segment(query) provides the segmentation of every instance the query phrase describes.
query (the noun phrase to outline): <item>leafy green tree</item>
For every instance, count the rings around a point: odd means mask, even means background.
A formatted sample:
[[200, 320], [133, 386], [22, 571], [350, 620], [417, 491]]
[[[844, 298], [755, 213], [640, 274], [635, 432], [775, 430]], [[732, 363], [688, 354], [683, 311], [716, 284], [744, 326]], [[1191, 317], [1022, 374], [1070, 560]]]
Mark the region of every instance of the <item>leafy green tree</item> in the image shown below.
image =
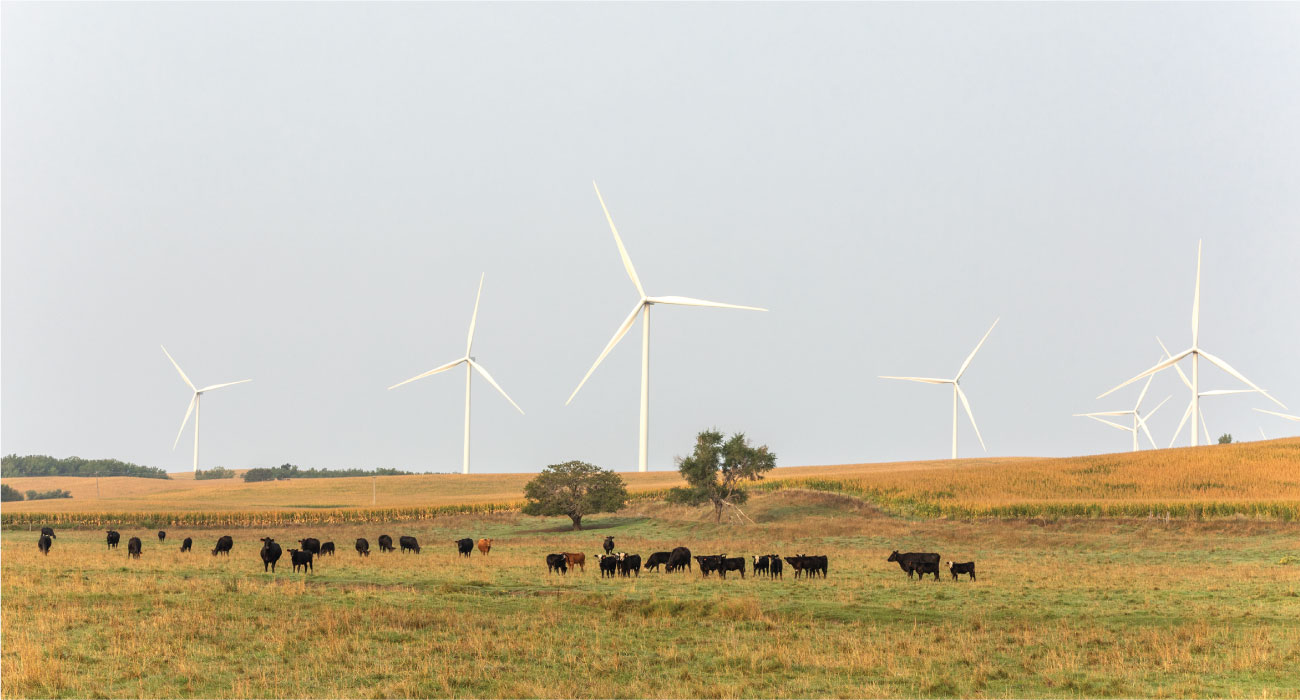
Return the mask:
[[528, 501], [523, 509], [524, 514], [545, 516], [566, 515], [572, 520], [574, 530], [580, 530], [582, 517], [597, 513], [618, 511], [627, 501], [626, 486], [622, 478], [611, 470], [604, 470], [582, 461], [571, 461], [560, 464], [550, 465], [525, 486], [524, 492]]
[[25, 499], [21, 491], [13, 488], [7, 484], [0, 485], [0, 501], [6, 502], [15, 501], [21, 501]]
[[206, 470], [200, 470], [195, 473], [195, 480], [230, 479], [236, 475], [234, 471], [220, 466], [216, 466]]
[[736, 433], [724, 442], [722, 433], [715, 430], [706, 430], [698, 434], [694, 451], [690, 456], [678, 459], [678, 469], [689, 485], [672, 489], [667, 496], [668, 501], [692, 506], [710, 503], [714, 510], [715, 522], [720, 522], [723, 509], [728, 506], [735, 508], [746, 502], [748, 495], [741, 482], [762, 480], [764, 473], [776, 467], [776, 455], [765, 446], [751, 447], [743, 433]]
[[1231, 434], [1225, 433], [1218, 438], [1218, 444], [1232, 444], [1233, 439]]

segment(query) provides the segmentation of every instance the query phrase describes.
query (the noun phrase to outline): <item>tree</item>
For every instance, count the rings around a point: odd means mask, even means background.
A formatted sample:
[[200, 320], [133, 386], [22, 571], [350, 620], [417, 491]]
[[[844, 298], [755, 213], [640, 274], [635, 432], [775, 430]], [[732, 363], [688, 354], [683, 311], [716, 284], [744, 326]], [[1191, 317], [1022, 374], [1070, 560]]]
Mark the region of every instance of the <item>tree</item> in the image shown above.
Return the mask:
[[690, 456], [678, 459], [678, 469], [689, 486], [674, 488], [668, 493], [667, 500], [688, 505], [712, 504], [716, 522], [720, 522], [723, 507], [737, 508], [749, 498], [741, 482], [762, 480], [763, 474], [776, 466], [776, 455], [765, 446], [751, 447], [743, 433], [737, 433], [724, 442], [722, 434], [714, 429], [699, 433], [694, 451]]
[[574, 530], [581, 530], [581, 520], [584, 516], [604, 512], [613, 512], [621, 508], [627, 500], [627, 491], [623, 479], [615, 473], [581, 461], [571, 461], [560, 464], [550, 465], [526, 485], [524, 492], [528, 501], [523, 510], [524, 514], [546, 516], [565, 515], [571, 518]]
[[0, 485], [0, 501], [6, 502], [15, 501], [21, 501], [25, 499], [21, 491], [13, 488], [7, 484]]
[[1218, 444], [1231, 444], [1233, 440], [1231, 434], [1225, 433], [1218, 438]]

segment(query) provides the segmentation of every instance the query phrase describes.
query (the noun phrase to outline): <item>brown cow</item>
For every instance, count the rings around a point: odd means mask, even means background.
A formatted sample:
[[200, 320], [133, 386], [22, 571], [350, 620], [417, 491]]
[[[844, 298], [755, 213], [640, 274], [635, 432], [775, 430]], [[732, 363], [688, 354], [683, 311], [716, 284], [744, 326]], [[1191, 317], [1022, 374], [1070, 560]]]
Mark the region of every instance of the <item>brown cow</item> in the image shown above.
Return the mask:
[[483, 555], [487, 555], [489, 553], [493, 540], [490, 538], [483, 538], [478, 541], [477, 546], [479, 550]]
[[581, 553], [567, 553], [564, 554], [568, 568], [573, 569], [575, 566], [581, 569], [585, 572], [585, 554]]

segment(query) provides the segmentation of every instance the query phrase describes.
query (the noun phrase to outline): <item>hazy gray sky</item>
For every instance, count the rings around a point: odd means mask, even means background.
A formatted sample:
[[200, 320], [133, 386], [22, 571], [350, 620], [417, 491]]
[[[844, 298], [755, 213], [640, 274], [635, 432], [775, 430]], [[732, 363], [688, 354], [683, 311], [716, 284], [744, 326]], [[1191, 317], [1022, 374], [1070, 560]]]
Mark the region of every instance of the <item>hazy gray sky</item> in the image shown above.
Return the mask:
[[[949, 455], [951, 393], [945, 387], [882, 381], [880, 373], [950, 377], [996, 316], [1002, 320], [962, 381], [991, 455], [1063, 455], [1128, 450], [1128, 435], [1070, 414], [1130, 407], [1140, 386], [1093, 398], [1158, 360], [1157, 333], [1175, 350], [1188, 346], [1197, 239], [1205, 239], [1201, 344], [1300, 411], [1300, 4], [160, 4], [3, 3], [0, 27], [2, 102], [2, 451], [116, 458], [177, 470], [190, 468], [190, 431], [171, 449], [190, 394], [158, 347], [164, 343], [198, 385], [253, 378], [203, 399], [203, 464], [459, 469], [464, 376], [449, 372], [390, 392], [385, 387], [460, 356], [480, 272], [487, 272], [474, 352], [527, 413], [521, 417], [484, 382], [475, 382], [474, 470], [529, 471], [572, 458], [621, 469], [635, 468], [641, 331], [624, 339], [568, 408], [562, 404], [636, 300], [590, 184], [597, 179], [647, 291], [769, 307], [769, 314], [657, 306], [652, 347], [651, 467], [668, 469], [703, 427], [742, 431], [775, 449], [782, 465], [935, 458]], [[1205, 400], [1210, 430], [1247, 439], [1295, 434], [1295, 425], [1250, 411], [1264, 399], [1236, 396]], [[1186, 406], [1187, 392], [1169, 372], [1155, 380], [1149, 405], [1174, 395], [1151, 423], [1163, 447]], [[1203, 389], [1236, 387], [1227, 375], [1203, 367]], [[961, 455], [983, 456], [963, 414]]]

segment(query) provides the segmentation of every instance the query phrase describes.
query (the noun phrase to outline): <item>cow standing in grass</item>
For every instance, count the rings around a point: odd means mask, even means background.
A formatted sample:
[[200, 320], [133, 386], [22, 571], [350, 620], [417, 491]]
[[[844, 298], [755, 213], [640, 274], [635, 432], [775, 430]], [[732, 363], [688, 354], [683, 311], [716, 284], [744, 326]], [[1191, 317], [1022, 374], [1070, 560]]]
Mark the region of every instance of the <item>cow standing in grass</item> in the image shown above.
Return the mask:
[[493, 540], [490, 538], [483, 538], [478, 541], [477, 546], [482, 555], [486, 555], [489, 554]]
[[187, 536], [182, 542], [180, 550], [182, 552], [191, 552], [192, 548], [193, 539]]
[[47, 555], [52, 545], [52, 540], [51, 536], [44, 534], [40, 534], [38, 541], [38, 549], [43, 555]]
[[669, 559], [665, 567], [665, 572], [670, 572], [677, 571], [684, 568], [689, 572], [691, 569], [691, 561], [692, 557], [691, 552], [687, 547], [676, 547], [671, 551]]
[[554, 553], [546, 556], [546, 563], [548, 567], [548, 574], [555, 572], [563, 574], [567, 573], [567, 560], [563, 553]]
[[274, 574], [276, 563], [282, 554], [281, 546], [271, 538], [265, 536], [262, 540], [264, 544], [260, 552], [261, 558], [264, 564], [264, 573], [269, 569]]
[[131, 537], [128, 542], [128, 557], [140, 558], [142, 553], [142, 541], [137, 537]]
[[321, 543], [320, 548], [319, 555], [323, 556], [327, 554], [333, 556], [335, 552], [335, 544], [331, 541]]
[[296, 573], [301, 566], [304, 574], [310, 570], [314, 571], [313, 564], [313, 554], [309, 551], [303, 551], [295, 549], [290, 549], [291, 562]]
[[381, 553], [395, 551], [395, 549], [392, 545], [392, 538], [388, 535], [385, 534], [378, 537], [378, 543]]
[[603, 549], [606, 554], [611, 554], [615, 546], [613, 536], [607, 536], [603, 543]]
[[[911, 580], [922, 564], [932, 564], [936, 573], [940, 560], [940, 555], [936, 553], [922, 553], [910, 552], [901, 554], [895, 549], [886, 562], [897, 562], [902, 570], [906, 572]], [[922, 573], [929, 573], [928, 570]]]
[[166, 531], [159, 530], [157, 534], [158, 539], [161, 544], [165, 539], [167, 535]]
[[962, 563], [948, 562], [947, 565], [953, 580], [958, 580], [959, 574], [968, 574], [971, 581], [976, 581], [975, 564], [973, 561]]
[[321, 546], [320, 541], [316, 538], [307, 538], [299, 540], [302, 551], [310, 552], [314, 555], [320, 555]]
[[661, 565], [666, 566], [671, 556], [670, 552], [664, 552], [663, 551], [653, 553], [646, 558], [644, 565], [645, 571], [657, 570]]
[[233, 538], [227, 534], [218, 539], [216, 545], [212, 551], [213, 556], [223, 553], [229, 556], [230, 552], [233, 547]]
[[612, 578], [617, 575], [618, 557], [610, 554], [601, 555], [598, 562], [602, 578], [608, 577]]
[[474, 545], [474, 540], [471, 538], [463, 538], [455, 542], [459, 555], [463, 557], [471, 557]]
[[420, 546], [416, 538], [412, 536], [404, 536], [406, 535], [400, 537], [399, 542], [402, 554], [408, 551], [412, 551], [418, 555], [420, 552]]
[[111, 549], [113, 548], [117, 548], [120, 540], [120, 533], [113, 530], [107, 530], [106, 535], [107, 547]]
[[369, 556], [369, 542], [364, 538], [358, 538], [355, 543], [355, 548], [360, 556]]

